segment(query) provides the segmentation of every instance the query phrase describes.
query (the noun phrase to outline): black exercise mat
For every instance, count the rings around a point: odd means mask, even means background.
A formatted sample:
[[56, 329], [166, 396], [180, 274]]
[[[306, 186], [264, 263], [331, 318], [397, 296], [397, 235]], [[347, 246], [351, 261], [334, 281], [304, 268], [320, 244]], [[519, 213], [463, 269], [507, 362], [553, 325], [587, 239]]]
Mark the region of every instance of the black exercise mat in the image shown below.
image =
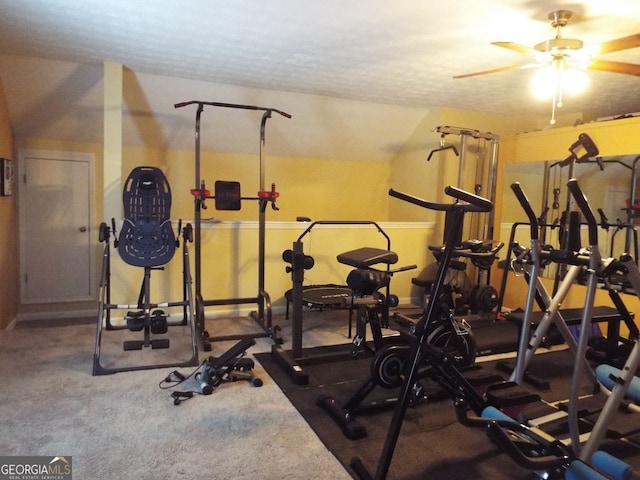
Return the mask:
[[[521, 468], [489, 441], [483, 430], [464, 427], [457, 422], [451, 399], [446, 399], [422, 404], [408, 410], [394, 455], [388, 478], [405, 480], [466, 478], [483, 479], [527, 479], [531, 472]], [[357, 418], [367, 430], [367, 438], [350, 441], [324, 410], [316, 405], [317, 396], [325, 394], [333, 396], [341, 404], [347, 400], [366, 376], [371, 365], [371, 358], [349, 360], [303, 367], [309, 375], [309, 386], [294, 385], [286, 373], [269, 353], [255, 354], [258, 360], [313, 429], [325, 445], [352, 474], [349, 464], [352, 457], [359, 456], [370, 470], [375, 470], [384, 442], [393, 411], [392, 409]], [[551, 383], [553, 390], [549, 392], [540, 392], [544, 398], [553, 401], [566, 398], [573, 360], [570, 353], [562, 351], [536, 356], [531, 366], [531, 373], [539, 376]], [[376, 388], [375, 394], [379, 398], [392, 397], [395, 392]], [[496, 373], [495, 362], [488, 362], [482, 366], [489, 372]], [[306, 350], [310, 354], [322, 352], [330, 347]]]

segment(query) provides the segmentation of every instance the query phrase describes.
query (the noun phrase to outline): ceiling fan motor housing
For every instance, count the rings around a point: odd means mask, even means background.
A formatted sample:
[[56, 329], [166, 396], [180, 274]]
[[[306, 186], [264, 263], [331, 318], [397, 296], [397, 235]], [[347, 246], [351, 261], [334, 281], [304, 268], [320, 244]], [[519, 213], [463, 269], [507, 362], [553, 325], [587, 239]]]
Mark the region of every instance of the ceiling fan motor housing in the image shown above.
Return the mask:
[[548, 19], [550, 20], [552, 27], [556, 28], [558, 27], [562, 27], [566, 26], [573, 14], [570, 10], [557, 10], [552, 12], [548, 15]]
[[583, 49], [583, 42], [577, 39], [563, 38], [555, 38], [541, 42], [534, 46], [534, 49], [541, 52], [549, 53], [555, 56], [556, 55], [568, 54]]

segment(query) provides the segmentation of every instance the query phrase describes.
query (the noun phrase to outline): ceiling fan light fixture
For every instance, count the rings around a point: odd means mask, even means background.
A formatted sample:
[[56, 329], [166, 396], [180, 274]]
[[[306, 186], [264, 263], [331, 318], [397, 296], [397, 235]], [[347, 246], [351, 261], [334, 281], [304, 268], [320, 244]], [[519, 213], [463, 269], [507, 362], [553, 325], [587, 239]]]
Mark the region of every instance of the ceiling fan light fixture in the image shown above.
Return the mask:
[[562, 37], [562, 30], [573, 16], [570, 10], [556, 10], [547, 15], [551, 25], [556, 31], [555, 37], [530, 47], [513, 42], [492, 42], [493, 45], [533, 57], [535, 64], [516, 65], [459, 75], [453, 78], [464, 78], [507, 71], [532, 68], [536, 69], [530, 80], [531, 92], [536, 98], [550, 100], [552, 109], [550, 123], [555, 124], [555, 109], [563, 107], [563, 95], [578, 95], [587, 89], [589, 81], [586, 70], [593, 70], [630, 75], [640, 77], [640, 64], [612, 61], [595, 58], [597, 55], [617, 52], [640, 47], [640, 33], [635, 34], [607, 41], [598, 46], [585, 46], [582, 40]]
[[558, 72], [551, 64], [537, 70], [532, 76], [530, 82], [531, 91], [534, 97], [540, 100], [548, 100], [552, 98], [557, 90], [558, 82]]
[[552, 114], [550, 123], [555, 125], [555, 109], [563, 107], [563, 98], [565, 94], [574, 95], [582, 93], [587, 89], [589, 81], [589, 77], [583, 70], [567, 66], [566, 58], [555, 58], [552, 62], [537, 71], [532, 77], [530, 83], [531, 89], [534, 97], [543, 100], [552, 100]]
[[577, 95], [583, 93], [587, 90], [589, 83], [589, 76], [582, 70], [574, 68], [567, 68], [563, 73], [563, 91], [571, 95]]

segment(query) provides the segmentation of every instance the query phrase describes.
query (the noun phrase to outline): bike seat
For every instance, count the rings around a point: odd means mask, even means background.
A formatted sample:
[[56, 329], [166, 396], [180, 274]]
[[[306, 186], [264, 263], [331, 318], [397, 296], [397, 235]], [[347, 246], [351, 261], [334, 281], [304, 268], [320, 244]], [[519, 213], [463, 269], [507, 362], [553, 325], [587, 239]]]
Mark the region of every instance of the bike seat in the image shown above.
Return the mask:
[[348, 274], [346, 282], [348, 287], [352, 289], [354, 296], [365, 296], [372, 295], [381, 288], [388, 285], [391, 277], [387, 272], [368, 269], [355, 269]]
[[381, 263], [388, 265], [395, 264], [398, 260], [397, 254], [393, 251], [370, 247], [363, 247], [336, 255], [338, 262], [344, 264], [360, 269], [367, 269], [372, 266]]

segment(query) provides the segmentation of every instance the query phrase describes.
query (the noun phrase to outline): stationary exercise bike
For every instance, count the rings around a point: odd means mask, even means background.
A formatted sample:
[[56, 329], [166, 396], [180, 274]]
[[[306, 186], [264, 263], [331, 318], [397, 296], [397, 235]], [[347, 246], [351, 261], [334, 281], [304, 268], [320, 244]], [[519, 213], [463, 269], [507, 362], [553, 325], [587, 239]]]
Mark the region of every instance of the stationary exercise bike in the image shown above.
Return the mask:
[[[357, 417], [362, 414], [375, 412], [395, 406], [398, 401], [397, 393], [388, 398], [365, 402], [367, 398], [377, 387], [387, 390], [396, 390], [402, 385], [404, 369], [409, 356], [411, 346], [404, 335], [381, 336], [378, 319], [368, 322], [371, 324], [376, 348], [369, 375], [343, 405], [330, 395], [320, 395], [315, 403], [325, 410], [338, 425], [346, 437], [353, 440], [365, 437], [367, 433], [365, 427], [358, 422]], [[461, 367], [473, 365], [476, 353], [476, 344], [471, 331], [467, 325], [456, 320], [444, 300], [441, 304], [440, 317], [430, 325], [427, 337], [429, 342], [448, 352], [455, 363]], [[412, 385], [409, 404], [415, 406], [429, 399], [429, 395], [421, 381], [427, 376], [426, 369]], [[392, 317], [400, 324], [396, 328], [415, 332], [416, 322], [397, 313]], [[364, 318], [375, 311], [369, 308]]]
[[[423, 319], [419, 321], [397, 312], [393, 316], [399, 335], [382, 337], [381, 326], [389, 326], [384, 314], [388, 314], [388, 307], [378, 291], [389, 279], [392, 272], [372, 269], [371, 265], [378, 263], [394, 264], [397, 259], [396, 253], [375, 249], [360, 249], [337, 256], [340, 262], [357, 267], [348, 276], [347, 283], [354, 291], [354, 304], [358, 305], [358, 330], [353, 345], [360, 346], [365, 338], [365, 323], [369, 323], [373, 333], [375, 350], [370, 373], [346, 402], [341, 405], [333, 396], [322, 395], [317, 398], [316, 404], [325, 410], [340, 427], [347, 438], [358, 439], [367, 435], [366, 429], [357, 420], [358, 415], [392, 407], [398, 402], [397, 395], [381, 400], [365, 401], [376, 387], [392, 391], [402, 385], [404, 369], [412, 347], [410, 339], [416, 333]], [[458, 366], [465, 367], [474, 363], [477, 349], [476, 343], [468, 324], [455, 318], [449, 304], [446, 293], [431, 290], [435, 300], [432, 320], [425, 330], [426, 341], [447, 352]], [[426, 376], [426, 370], [412, 383], [409, 404], [416, 405], [426, 400], [428, 396], [420, 380]], [[400, 271], [416, 267], [412, 266], [395, 270]]]

